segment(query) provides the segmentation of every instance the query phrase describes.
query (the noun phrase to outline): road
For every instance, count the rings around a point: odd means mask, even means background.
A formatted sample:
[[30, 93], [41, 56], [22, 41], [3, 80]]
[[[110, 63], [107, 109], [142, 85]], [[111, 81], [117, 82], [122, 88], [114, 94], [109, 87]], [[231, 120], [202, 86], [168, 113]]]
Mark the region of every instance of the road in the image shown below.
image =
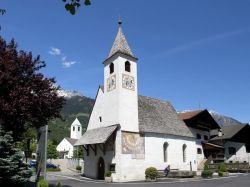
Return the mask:
[[228, 178], [219, 178], [206, 180], [198, 179], [194, 179], [191, 181], [178, 181], [173, 181], [159, 182], [151, 183], [147, 182], [147, 183], [142, 182], [134, 183], [109, 183], [109, 184], [102, 181], [89, 181], [85, 179], [79, 177], [75, 175], [67, 175], [50, 173], [48, 176], [48, 180], [50, 184], [51, 187], [55, 186], [55, 184], [59, 181], [60, 181], [63, 187], [108, 187], [106, 186], [119, 187], [141, 187], [145, 186], [150, 187], [167, 187], [165, 186], [172, 187], [249, 187], [250, 185], [250, 174], [242, 174], [235, 176], [231, 176]]

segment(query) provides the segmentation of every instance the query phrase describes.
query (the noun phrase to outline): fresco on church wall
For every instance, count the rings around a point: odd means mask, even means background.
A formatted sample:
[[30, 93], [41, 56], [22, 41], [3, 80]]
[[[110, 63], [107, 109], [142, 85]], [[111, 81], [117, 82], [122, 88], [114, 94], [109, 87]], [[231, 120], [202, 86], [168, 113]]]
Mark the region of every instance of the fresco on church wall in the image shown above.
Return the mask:
[[141, 135], [137, 133], [123, 132], [122, 133], [122, 153], [125, 154], [132, 154], [132, 158], [135, 159], [144, 159], [145, 149], [145, 145], [144, 136]]

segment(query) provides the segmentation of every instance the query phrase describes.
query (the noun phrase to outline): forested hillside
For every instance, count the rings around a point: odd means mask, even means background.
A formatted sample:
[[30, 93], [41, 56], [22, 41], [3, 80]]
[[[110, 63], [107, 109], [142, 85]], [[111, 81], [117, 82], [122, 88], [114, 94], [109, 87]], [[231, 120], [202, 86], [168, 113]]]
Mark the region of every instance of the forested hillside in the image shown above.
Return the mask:
[[83, 131], [85, 131], [87, 126], [89, 116], [91, 112], [94, 103], [93, 99], [78, 95], [77, 96], [67, 97], [66, 98], [66, 102], [61, 112], [62, 116], [62, 119], [58, 119], [52, 120], [49, 123], [49, 131], [50, 129], [49, 135], [49, 139], [50, 139], [56, 144], [57, 144], [65, 137], [69, 137], [70, 135], [70, 126], [73, 121], [77, 117], [82, 125], [83, 129]]

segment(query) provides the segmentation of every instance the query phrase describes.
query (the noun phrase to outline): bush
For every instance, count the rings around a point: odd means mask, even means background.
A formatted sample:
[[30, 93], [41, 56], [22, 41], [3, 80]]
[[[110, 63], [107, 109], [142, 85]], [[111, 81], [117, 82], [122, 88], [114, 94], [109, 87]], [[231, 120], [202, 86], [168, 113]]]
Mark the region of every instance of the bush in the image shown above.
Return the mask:
[[224, 163], [220, 163], [218, 170], [219, 168], [219, 172], [227, 172], [227, 168], [225, 163], [223, 162]]
[[47, 168], [47, 171], [50, 172], [57, 172], [62, 170], [58, 167], [56, 168]]
[[224, 176], [224, 173], [221, 171], [219, 171], [218, 174], [221, 178], [222, 177]]
[[56, 187], [61, 187], [61, 183], [59, 181], [56, 185]]
[[209, 168], [207, 164], [205, 164], [204, 168], [201, 175], [203, 178], [212, 177], [213, 173]]
[[146, 169], [145, 172], [145, 177], [148, 178], [152, 179], [156, 179], [158, 175], [158, 173], [157, 169], [153, 167], [150, 167]]
[[82, 167], [78, 165], [76, 166], [76, 170], [81, 171], [82, 169]]
[[39, 180], [38, 184], [37, 182], [37, 187], [48, 187], [49, 186], [47, 181], [42, 179], [43, 180]]
[[111, 177], [112, 173], [111, 171], [107, 171], [105, 174], [105, 177]]

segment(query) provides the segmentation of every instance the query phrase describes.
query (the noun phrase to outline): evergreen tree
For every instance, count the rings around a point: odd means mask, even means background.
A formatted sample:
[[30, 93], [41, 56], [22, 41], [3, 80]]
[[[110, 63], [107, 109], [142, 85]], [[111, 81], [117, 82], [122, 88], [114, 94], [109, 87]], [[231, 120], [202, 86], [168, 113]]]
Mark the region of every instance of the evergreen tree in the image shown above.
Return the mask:
[[11, 132], [6, 132], [0, 127], [0, 186], [3, 187], [12, 186], [16, 185], [19, 186], [24, 184], [28, 182], [32, 174], [32, 172], [25, 163], [22, 162], [22, 157], [20, 153], [20, 150], [16, 149], [14, 143]]
[[48, 141], [47, 152], [47, 158], [50, 159], [55, 159], [59, 157], [57, 156], [59, 156], [57, 151], [56, 148], [56, 147], [51, 140]]

